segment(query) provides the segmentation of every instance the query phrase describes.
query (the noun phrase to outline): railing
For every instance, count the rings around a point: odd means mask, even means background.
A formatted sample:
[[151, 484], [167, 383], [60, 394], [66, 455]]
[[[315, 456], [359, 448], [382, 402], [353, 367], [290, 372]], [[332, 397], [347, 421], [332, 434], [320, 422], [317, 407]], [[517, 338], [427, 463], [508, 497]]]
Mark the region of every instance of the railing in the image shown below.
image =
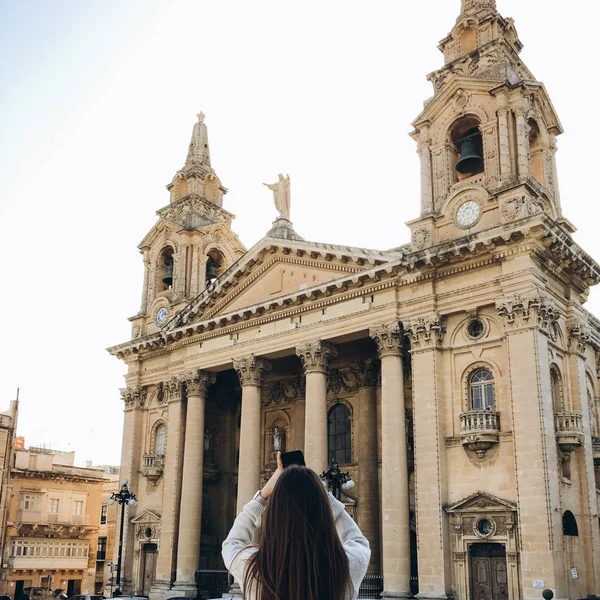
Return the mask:
[[567, 435], [576, 434], [583, 435], [582, 416], [580, 412], [555, 412], [555, 426], [557, 435], [565, 434]]
[[42, 522], [42, 511], [40, 510], [20, 509], [17, 516], [17, 522], [22, 523], [30, 523], [37, 524]]
[[466, 435], [477, 432], [498, 432], [500, 429], [500, 414], [498, 411], [486, 410], [475, 410], [460, 414], [461, 421], [462, 435]]
[[198, 600], [203, 600], [220, 597], [228, 592], [229, 588], [229, 576], [228, 571], [220, 570], [200, 570], [196, 572], [196, 584], [198, 596]]
[[358, 595], [358, 599], [378, 599], [383, 591], [384, 587], [383, 584], [383, 576], [378, 574], [366, 574], [362, 582]]
[[143, 454], [143, 468], [162, 468], [164, 465], [164, 455], [148, 454]]
[[57, 524], [70, 526], [89, 525], [90, 518], [89, 515], [65, 515], [58, 513], [41, 513], [37, 522], [40, 523]]

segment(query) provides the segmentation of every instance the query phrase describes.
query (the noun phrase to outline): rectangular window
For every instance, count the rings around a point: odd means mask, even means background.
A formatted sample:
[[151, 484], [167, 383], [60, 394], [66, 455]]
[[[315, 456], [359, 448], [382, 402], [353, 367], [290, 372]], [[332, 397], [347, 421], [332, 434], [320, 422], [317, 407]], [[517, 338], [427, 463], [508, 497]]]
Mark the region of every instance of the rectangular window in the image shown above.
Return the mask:
[[106, 524], [107, 522], [108, 505], [104, 503], [101, 507], [100, 525], [101, 524]]
[[50, 514], [58, 514], [59, 508], [59, 500], [55, 498], [51, 498], [50, 500], [49, 498], [49, 509], [48, 509]]
[[80, 500], [77, 500], [73, 502], [73, 515], [83, 515], [83, 508], [84, 502]]
[[31, 495], [25, 495], [23, 499], [23, 508], [26, 510], [39, 510], [39, 504], [38, 497]]
[[107, 539], [107, 537], [99, 537], [98, 539], [97, 550], [97, 559], [98, 561], [102, 561], [106, 559]]

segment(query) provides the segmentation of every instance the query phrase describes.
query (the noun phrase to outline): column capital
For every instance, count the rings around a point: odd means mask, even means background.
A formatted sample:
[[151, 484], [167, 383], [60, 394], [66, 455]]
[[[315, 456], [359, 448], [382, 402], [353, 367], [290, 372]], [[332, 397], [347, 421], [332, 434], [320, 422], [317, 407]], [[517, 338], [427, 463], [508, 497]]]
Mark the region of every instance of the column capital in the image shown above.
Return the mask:
[[233, 359], [233, 366], [238, 375], [241, 386], [250, 386], [261, 387], [264, 381], [264, 377], [271, 369], [271, 363], [267, 360], [263, 358], [252, 355], [248, 357], [242, 357]]
[[377, 385], [380, 373], [380, 362], [376, 359], [367, 359], [359, 362], [352, 366], [352, 371], [356, 378], [358, 384], [358, 388], [368, 388], [377, 387]]
[[188, 395], [199, 395], [205, 397], [209, 386], [215, 383], [216, 379], [216, 374], [212, 372], [200, 370], [193, 370], [180, 375], [180, 380], [185, 383]]
[[572, 322], [569, 327], [569, 345], [570, 349], [580, 355], [585, 355], [588, 346], [592, 340], [590, 327], [584, 321], [577, 319]]
[[418, 349], [433, 348], [441, 346], [446, 329], [445, 320], [439, 313], [435, 312], [427, 316], [410, 319], [404, 323], [405, 335], [410, 337], [413, 350]]
[[125, 404], [125, 411], [144, 407], [147, 395], [147, 388], [144, 386], [130, 386], [120, 390], [121, 397]]
[[177, 377], [172, 377], [166, 381], [162, 383], [162, 390], [164, 399], [169, 403], [173, 402], [177, 402], [181, 401], [182, 397], [183, 385], [181, 380]]
[[296, 354], [300, 359], [306, 373], [311, 372], [322, 372], [327, 373], [329, 368], [330, 361], [337, 356], [337, 350], [333, 344], [319, 340], [303, 343], [296, 347]]
[[556, 323], [561, 315], [554, 302], [545, 294], [538, 290], [533, 290], [524, 294], [515, 293], [496, 300], [496, 307], [499, 316], [503, 317], [505, 324], [505, 329], [509, 331], [530, 327], [537, 327], [545, 333], [554, 338], [555, 334]]
[[380, 359], [389, 356], [402, 356], [402, 337], [400, 325], [397, 323], [390, 324], [382, 324], [370, 327], [369, 332], [370, 337], [374, 340], [377, 346]]

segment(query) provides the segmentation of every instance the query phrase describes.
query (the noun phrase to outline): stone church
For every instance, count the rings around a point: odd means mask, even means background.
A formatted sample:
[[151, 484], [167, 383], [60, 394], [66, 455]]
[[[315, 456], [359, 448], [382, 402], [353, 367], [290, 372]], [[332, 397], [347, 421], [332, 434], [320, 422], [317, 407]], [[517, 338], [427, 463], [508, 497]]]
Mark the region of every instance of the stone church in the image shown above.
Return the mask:
[[420, 156], [421, 213], [408, 224], [411, 242], [386, 251], [306, 241], [294, 229], [289, 219], [289, 178], [270, 185], [279, 215], [266, 235], [247, 250], [231, 228], [234, 216], [223, 207], [226, 190], [211, 163], [207, 127], [200, 113], [184, 164], [168, 186], [169, 204], [157, 211], [158, 221], [139, 245], [145, 272], [140, 311], [131, 318], [131, 340], [108, 349], [129, 367], [122, 395], [125, 412], [121, 469], [140, 505], [127, 508], [124, 557], [125, 591], [149, 594], [153, 600], [194, 593], [195, 570], [224, 569], [219, 550], [236, 514], [274, 471], [276, 450], [303, 449], [308, 465], [321, 474], [334, 459], [357, 483], [343, 499], [373, 547], [370, 573], [383, 575], [383, 597], [404, 597], [512, 600], [541, 597], [542, 588], [552, 588], [560, 600], [600, 593], [600, 322], [584, 308], [590, 287], [600, 282], [600, 266], [573, 241], [574, 226], [563, 216], [555, 159], [561, 124], [548, 93], [519, 57], [522, 47], [512, 19], [500, 16], [494, 0], [462, 0], [461, 12], [451, 32], [440, 43], [445, 65], [428, 76], [434, 89], [411, 131]]

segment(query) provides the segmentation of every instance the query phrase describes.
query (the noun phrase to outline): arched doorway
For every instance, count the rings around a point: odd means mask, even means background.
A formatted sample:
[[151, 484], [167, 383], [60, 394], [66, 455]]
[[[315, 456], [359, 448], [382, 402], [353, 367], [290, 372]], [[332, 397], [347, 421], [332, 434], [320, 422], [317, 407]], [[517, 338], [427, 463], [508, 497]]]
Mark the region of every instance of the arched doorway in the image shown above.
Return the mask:
[[469, 550], [471, 579], [471, 600], [509, 600], [506, 553], [504, 544], [496, 543], [476, 543], [471, 545]]

